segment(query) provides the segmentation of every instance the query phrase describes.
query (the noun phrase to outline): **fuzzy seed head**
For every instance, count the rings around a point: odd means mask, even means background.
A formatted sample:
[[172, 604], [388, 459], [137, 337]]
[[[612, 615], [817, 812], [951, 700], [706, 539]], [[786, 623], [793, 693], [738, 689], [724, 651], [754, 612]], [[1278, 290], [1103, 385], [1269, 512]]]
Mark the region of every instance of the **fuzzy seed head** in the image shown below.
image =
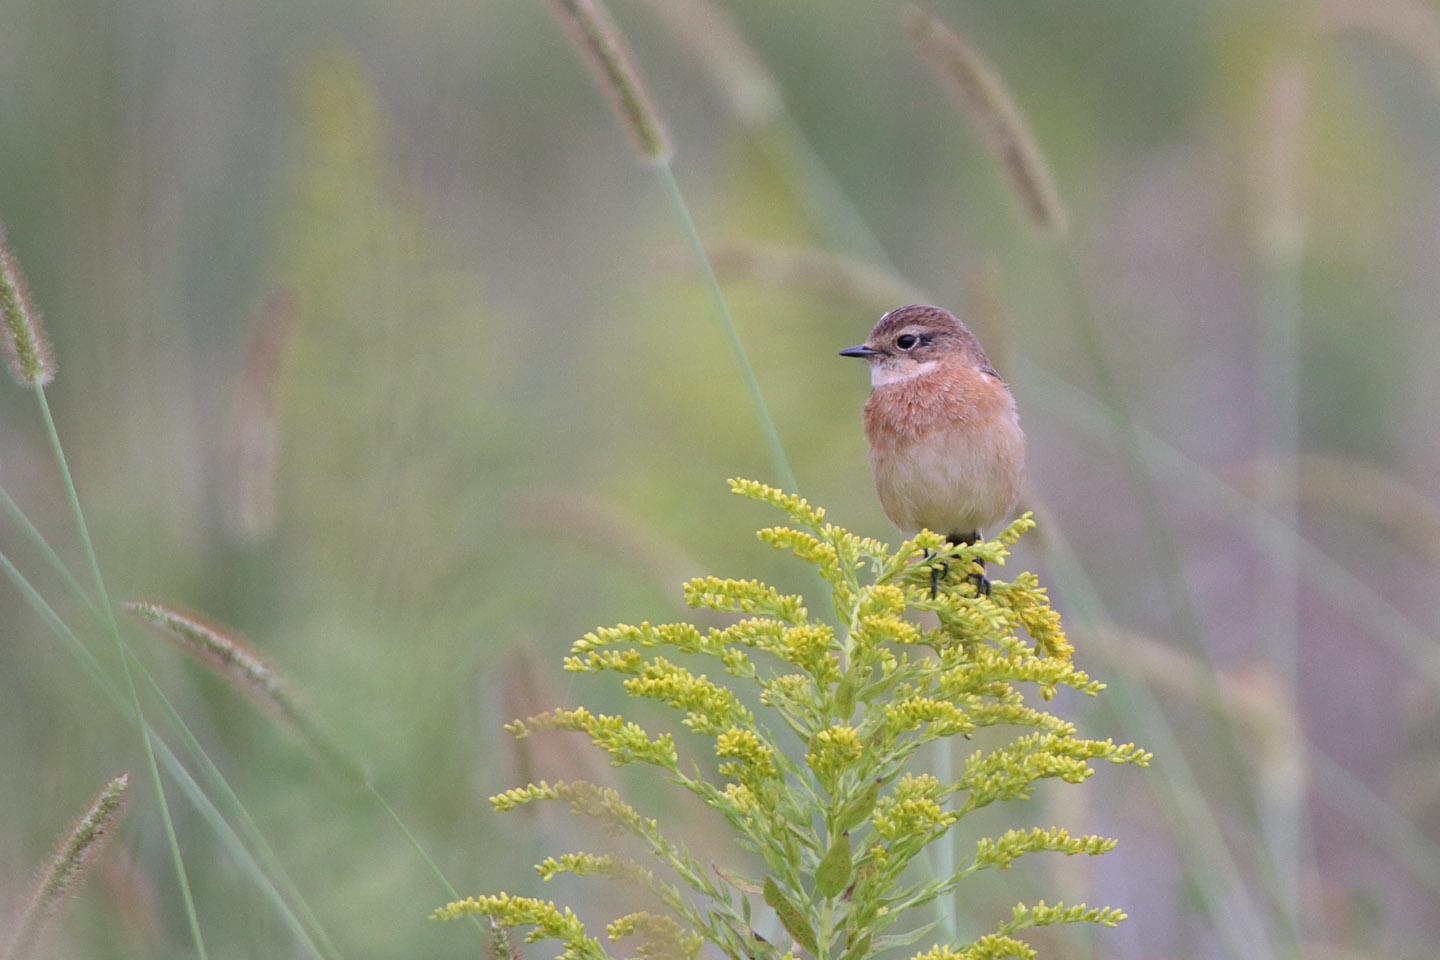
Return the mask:
[[0, 316], [3, 320], [3, 346], [12, 375], [21, 386], [44, 386], [53, 380], [55, 371], [51, 347], [45, 335], [38, 311], [33, 306], [18, 263], [6, 243], [3, 224], [0, 224]]
[[82, 882], [88, 869], [102, 853], [113, 827], [123, 812], [128, 795], [129, 777], [128, 772], [112, 779], [100, 791], [61, 841], [40, 874], [11, 938], [0, 950], [0, 957], [11, 960], [29, 956], [49, 926], [63, 910]]
[[182, 649], [208, 666], [242, 692], [264, 706], [291, 720], [298, 716], [297, 707], [286, 686], [273, 667], [230, 632], [195, 615], [149, 601], [133, 601], [123, 604], [126, 610], [152, 626]]
[[666, 165], [673, 156], [673, 147], [666, 128], [620, 33], [601, 0], [549, 0], [551, 6], [592, 72], [596, 82], [611, 100], [618, 117], [642, 160]]
[[1026, 221], [1041, 235], [1054, 240], [1064, 237], [1068, 231], [1068, 218], [1048, 169], [1017, 106], [994, 70], [960, 35], [932, 14], [912, 7], [906, 11], [906, 26], [921, 57], [951, 90], [985, 146], [1000, 167]]

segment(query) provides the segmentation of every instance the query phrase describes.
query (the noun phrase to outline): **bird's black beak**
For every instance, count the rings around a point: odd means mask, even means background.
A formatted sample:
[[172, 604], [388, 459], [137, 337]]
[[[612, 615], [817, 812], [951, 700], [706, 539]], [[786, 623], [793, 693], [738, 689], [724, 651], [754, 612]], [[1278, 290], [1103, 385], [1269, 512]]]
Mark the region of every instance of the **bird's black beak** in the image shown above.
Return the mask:
[[839, 356], [860, 358], [868, 360], [875, 357], [883, 355], [883, 352], [863, 344], [852, 347], [848, 348], [839, 352]]

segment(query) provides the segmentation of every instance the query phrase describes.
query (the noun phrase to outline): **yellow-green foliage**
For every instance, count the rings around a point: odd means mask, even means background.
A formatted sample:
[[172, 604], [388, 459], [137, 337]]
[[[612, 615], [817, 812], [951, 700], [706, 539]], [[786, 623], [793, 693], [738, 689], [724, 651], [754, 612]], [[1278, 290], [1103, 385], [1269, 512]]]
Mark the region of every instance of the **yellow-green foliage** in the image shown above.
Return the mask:
[[[761, 530], [759, 538], [812, 564], [830, 588], [836, 627], [810, 619], [803, 600], [752, 580], [700, 578], [684, 586], [688, 604], [739, 615], [735, 623], [702, 631], [689, 623], [624, 625], [594, 631], [576, 642], [564, 666], [573, 672], [622, 674], [627, 694], [677, 709], [687, 730], [713, 741], [718, 783], [694, 765], [684, 773], [670, 734], [651, 737], [639, 725], [577, 707], [518, 720], [506, 728], [520, 738], [546, 730], [583, 731], [618, 764], [649, 763], [722, 815], [767, 870], [762, 882], [701, 864], [613, 791], [585, 783], [532, 784], [491, 798], [500, 812], [537, 800], [556, 800], [642, 842], [681, 884], [672, 887], [638, 864], [612, 855], [569, 853], [537, 865], [544, 880], [564, 872], [620, 880], [650, 891], [673, 915], [631, 914], [609, 924], [608, 938], [639, 937], [636, 957], [694, 958], [706, 941], [730, 958], [864, 960], [914, 938], [884, 932], [913, 911], [952, 891], [966, 876], [1034, 852], [1104, 854], [1115, 840], [1070, 834], [1058, 827], [1014, 830], [978, 842], [974, 857], [946, 877], [905, 875], [914, 858], [973, 809], [1026, 797], [1043, 778], [1078, 783], [1090, 776], [1095, 759], [1145, 766], [1151, 756], [1136, 746], [1077, 737], [1073, 723], [1023, 703], [1027, 685], [1047, 701], [1062, 685], [1092, 696], [1104, 688], [1070, 663], [1071, 648], [1037, 578], [1025, 573], [980, 595], [967, 575], [979, 571], [976, 560], [1001, 566], [1017, 538], [1034, 525], [1027, 514], [991, 541], [957, 548], [928, 531], [892, 549], [825, 522], [824, 511], [791, 494], [741, 479], [731, 489], [784, 511], [791, 525]], [[504, 895], [469, 898], [435, 912], [438, 918], [483, 914], [506, 926], [531, 926], [530, 939], [557, 939], [567, 960], [610, 956], [571, 914], [544, 902]], [[995, 932], [968, 944], [938, 945], [912, 960], [974, 960], [1035, 956], [1033, 948], [1011, 935], [1027, 928], [1076, 921], [1112, 926], [1125, 917], [1118, 909], [1044, 904], [1018, 905]], [[1026, 731], [1000, 748], [973, 751], [953, 781], [908, 769], [922, 744], [1001, 724]], [[720, 682], [648, 651], [656, 647], [713, 658], [732, 681]], [[757, 899], [771, 910], [794, 944], [776, 944], [759, 936], [750, 923]], [[787, 755], [775, 734], [782, 724], [806, 746], [802, 757]], [[753, 684], [767, 713], [758, 718], [735, 693]], [[950, 571], [932, 596], [930, 569], [942, 560]], [[922, 626], [910, 615], [931, 610], [940, 626]]]

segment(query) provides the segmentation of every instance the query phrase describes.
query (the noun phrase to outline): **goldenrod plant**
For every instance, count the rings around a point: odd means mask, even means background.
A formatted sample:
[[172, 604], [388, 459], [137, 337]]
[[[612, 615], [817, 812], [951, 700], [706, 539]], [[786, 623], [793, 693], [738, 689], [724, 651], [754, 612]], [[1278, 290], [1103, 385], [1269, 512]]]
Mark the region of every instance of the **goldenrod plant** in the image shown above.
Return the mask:
[[[608, 924], [607, 939], [639, 938], [638, 958], [695, 958], [707, 942], [734, 960], [864, 960], [918, 941], [935, 926], [934, 904], [973, 874], [1034, 852], [1104, 854], [1116, 841], [1050, 827], [1013, 829], [977, 842], [972, 857], [940, 876], [922, 868], [924, 854], [968, 814], [995, 803], [1027, 799], [1041, 779], [1083, 782], [1097, 760], [1146, 766], [1151, 755], [1135, 745], [1081, 738], [1071, 722], [1025, 703], [1027, 690], [1046, 702], [1063, 686], [1094, 696], [1104, 687], [1075, 666], [1061, 623], [1033, 573], [992, 582], [988, 595], [975, 590], [978, 561], [998, 567], [1033, 521], [1027, 513], [990, 541], [955, 547], [928, 531], [894, 549], [826, 522], [823, 511], [799, 497], [753, 481], [733, 480], [732, 491], [783, 510], [790, 523], [760, 530], [760, 539], [813, 565], [829, 588], [835, 626], [810, 614], [803, 599], [754, 580], [699, 578], [684, 585], [688, 605], [739, 616], [727, 626], [702, 630], [689, 623], [622, 625], [589, 633], [574, 644], [564, 668], [575, 673], [620, 673], [630, 697], [656, 701], [683, 713], [682, 726], [704, 740], [718, 762], [710, 775], [698, 761], [684, 761], [672, 733], [653, 735], [634, 722], [576, 707], [516, 720], [506, 728], [518, 738], [553, 730], [582, 731], [618, 765], [649, 764], [725, 818], [741, 846], [758, 856], [764, 875], [703, 863], [614, 790], [585, 782], [534, 782], [490, 798], [497, 812], [551, 799], [637, 839], [679, 882], [661, 878], [644, 865], [613, 854], [565, 853], [536, 865], [545, 881], [563, 873], [617, 879], [652, 893], [669, 913], [632, 912]], [[611, 955], [571, 910], [543, 900], [500, 893], [453, 902], [433, 914], [442, 920], [483, 914], [504, 927], [531, 927], [527, 939], [561, 942], [561, 960], [601, 960]], [[1057, 923], [1118, 924], [1120, 909], [1040, 903], [1019, 905], [989, 934], [969, 943], [937, 944], [912, 960], [975, 960], [1036, 955], [1016, 933]], [[1024, 731], [1004, 745], [972, 752], [952, 779], [919, 769], [924, 744], [973, 735], [981, 727], [1013, 727]], [[666, 658], [665, 653], [715, 658], [726, 679], [719, 682]], [[753, 685], [763, 712], [746, 707], [740, 694]], [[780, 730], [789, 730], [804, 748], [787, 753]], [[932, 593], [933, 566], [945, 572]]]

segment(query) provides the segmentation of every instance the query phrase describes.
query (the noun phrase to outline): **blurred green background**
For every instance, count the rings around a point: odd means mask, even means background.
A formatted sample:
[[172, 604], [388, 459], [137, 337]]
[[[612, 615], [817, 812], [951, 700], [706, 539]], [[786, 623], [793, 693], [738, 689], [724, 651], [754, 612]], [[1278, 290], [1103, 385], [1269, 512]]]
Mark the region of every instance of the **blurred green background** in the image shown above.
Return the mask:
[[[678, 145], [673, 169], [708, 246], [803, 493], [857, 533], [892, 538], [870, 484], [859, 421], [866, 372], [839, 357], [888, 308], [923, 297], [966, 316], [1015, 390], [1030, 444], [1029, 506], [1042, 521], [1011, 563], [1049, 582], [1084, 667], [1114, 686], [1098, 703], [1062, 703], [1088, 734], [1142, 742], [1158, 753], [1152, 771], [1101, 770], [1085, 788], [1049, 789], [982, 826], [1061, 825], [1119, 836], [1119, 850], [1093, 863], [1043, 858], [974, 881], [956, 923], [969, 937], [990, 930], [1020, 898], [1118, 904], [1132, 915], [1118, 930], [1034, 937], [1053, 957], [1431, 957], [1440, 927], [1440, 375], [1440, 7], [1418, 0], [929, 3], [986, 55], [1027, 115], [1071, 215], [1068, 241], [1037, 241], [963, 114], [911, 47], [898, 4], [802, 0], [615, 0], [613, 8]], [[778, 481], [728, 348], [657, 177], [640, 163], [556, 21], [540, 0], [252, 3], [7, 0], [0, 14], [0, 215], [54, 340], [61, 373], [48, 392], [114, 599], [149, 597], [202, 612], [246, 634], [355, 754], [461, 892], [543, 892], [528, 864], [594, 840], [562, 811], [492, 815], [485, 797], [531, 777], [589, 776], [631, 788], [704, 856], [744, 864], [715, 821], [562, 740], [513, 745], [499, 724], [558, 705], [619, 709], [619, 689], [560, 671], [568, 644], [596, 624], [682, 618], [679, 584], [688, 575], [759, 576], [800, 591], [815, 584], [750, 534], [776, 517], [727, 493], [726, 476]], [[134, 800], [114, 845], [47, 946], [48, 956], [188, 956], [192, 950], [138, 740], [8, 581], [0, 594], [0, 906], [16, 905], [56, 837], [107, 777], [132, 770]], [[129, 637], [276, 848], [344, 957], [477, 956], [474, 930], [424, 919], [446, 897], [391, 824], [234, 691], [152, 636]], [[212, 957], [301, 955], [265, 895], [174, 787], [170, 797]], [[84, 564], [32, 396], [0, 389], [0, 482], [77, 572]], [[0, 546], [103, 659], [107, 642], [7, 517]], [[544, 896], [624, 913], [623, 892], [557, 881]], [[653, 728], [669, 718], [638, 704], [625, 712]]]

